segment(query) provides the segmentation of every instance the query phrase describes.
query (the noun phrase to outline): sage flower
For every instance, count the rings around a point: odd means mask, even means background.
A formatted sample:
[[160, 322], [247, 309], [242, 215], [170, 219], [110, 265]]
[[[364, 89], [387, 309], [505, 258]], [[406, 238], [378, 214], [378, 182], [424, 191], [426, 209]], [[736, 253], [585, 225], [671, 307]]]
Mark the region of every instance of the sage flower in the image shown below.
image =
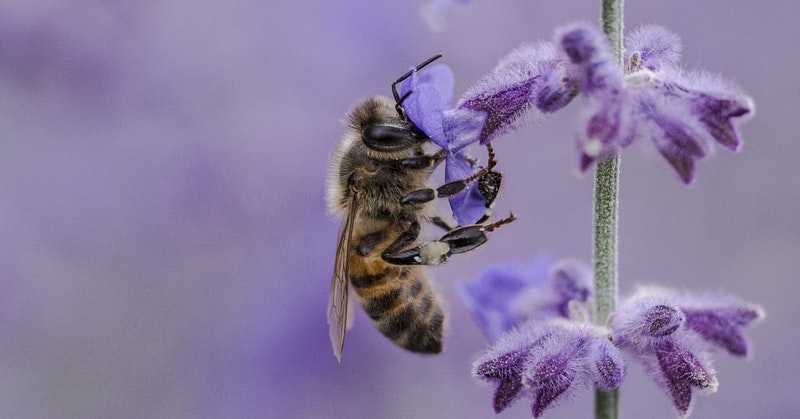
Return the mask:
[[715, 373], [711, 365], [711, 348], [720, 347], [737, 356], [747, 355], [748, 345], [741, 331], [743, 327], [764, 315], [759, 307], [728, 297], [695, 296], [652, 287], [642, 289], [624, 301], [612, 316], [611, 328], [614, 343], [621, 349], [631, 354], [644, 365], [649, 374], [668, 394], [681, 415], [686, 416], [691, 412], [693, 388], [709, 393], [716, 391], [718, 384]]
[[616, 64], [609, 45], [603, 34], [590, 25], [576, 24], [559, 30], [556, 37], [557, 43], [570, 63], [568, 71], [576, 81], [584, 98], [584, 110], [578, 142], [580, 168], [585, 171], [598, 159], [602, 160], [635, 142], [639, 138], [649, 139], [686, 184], [691, 183], [694, 178], [696, 161], [708, 155], [715, 142], [733, 151], [740, 150], [741, 141], [736, 122], [754, 114], [753, 101], [732, 84], [703, 72], [687, 72], [678, 66], [681, 49], [679, 37], [658, 26], [645, 26], [631, 33], [626, 40], [625, 72]]
[[742, 331], [744, 327], [764, 317], [764, 311], [759, 307], [730, 297], [710, 296], [702, 297], [685, 297], [680, 301], [681, 309], [685, 316], [687, 328], [695, 332], [711, 345], [722, 349], [735, 356], [745, 356], [749, 354], [750, 346]]
[[545, 411], [578, 389], [596, 387], [608, 390], [618, 388], [625, 373], [620, 354], [607, 338], [609, 332], [596, 326], [556, 319], [543, 322], [532, 321], [502, 336], [494, 347], [475, 362], [473, 369], [473, 375], [496, 386], [493, 400], [494, 412], [499, 413], [519, 399], [525, 397], [530, 400], [533, 418], [541, 417]]

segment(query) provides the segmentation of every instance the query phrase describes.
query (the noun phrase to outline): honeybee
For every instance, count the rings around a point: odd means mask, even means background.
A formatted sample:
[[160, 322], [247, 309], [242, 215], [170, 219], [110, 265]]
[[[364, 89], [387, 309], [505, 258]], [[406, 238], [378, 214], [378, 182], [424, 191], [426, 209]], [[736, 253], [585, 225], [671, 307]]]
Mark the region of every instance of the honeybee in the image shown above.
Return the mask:
[[[374, 322], [380, 332], [399, 346], [413, 352], [434, 354], [442, 351], [442, 334], [445, 317], [438, 298], [432, 289], [422, 266], [443, 264], [451, 255], [469, 251], [487, 242], [487, 233], [515, 219], [513, 215], [492, 224], [483, 224], [488, 218], [488, 211], [497, 195], [503, 177], [493, 169], [497, 162], [490, 146], [487, 166], [467, 178], [447, 183], [435, 189], [426, 186], [426, 182], [436, 168], [445, 158], [446, 150], [426, 155], [425, 146], [430, 140], [405, 114], [402, 104], [410, 92], [401, 97], [397, 90], [398, 84], [440, 57], [436, 55], [425, 61], [402, 76], [392, 84], [393, 100], [380, 96], [367, 99], [356, 105], [348, 115], [348, 127], [332, 159], [328, 182], [328, 206], [344, 220], [339, 234], [327, 315], [331, 342], [336, 359], [340, 362], [346, 333], [352, 322], [349, 285], [353, 287], [366, 313]], [[441, 218], [433, 215], [429, 204], [436, 199], [459, 193], [473, 182], [477, 182], [486, 202], [487, 212], [477, 224], [453, 228]], [[440, 239], [417, 244], [422, 222], [431, 223], [447, 231]]]

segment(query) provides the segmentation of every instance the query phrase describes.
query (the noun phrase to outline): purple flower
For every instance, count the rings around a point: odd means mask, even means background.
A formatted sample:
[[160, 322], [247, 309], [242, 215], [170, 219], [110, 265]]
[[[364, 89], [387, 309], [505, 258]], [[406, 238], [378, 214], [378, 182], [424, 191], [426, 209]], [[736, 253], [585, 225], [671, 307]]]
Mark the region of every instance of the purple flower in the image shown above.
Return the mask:
[[725, 350], [734, 356], [747, 356], [749, 351], [749, 344], [742, 332], [743, 328], [751, 323], [764, 317], [764, 311], [760, 307], [727, 297], [717, 297], [691, 298], [685, 297], [680, 301], [681, 309], [685, 315], [687, 328], [695, 332], [712, 345]]
[[644, 365], [649, 374], [670, 396], [674, 405], [681, 415], [689, 415], [692, 399], [692, 387], [712, 392], [716, 390], [717, 384], [716, 378], [703, 343], [696, 335], [684, 327], [686, 319], [684, 314], [677, 305], [677, 296], [670, 292], [655, 288], [645, 288], [624, 301], [612, 317], [611, 325], [613, 341], [620, 348], [630, 353]]
[[504, 265], [492, 267], [473, 280], [465, 282], [461, 285], [461, 294], [462, 298], [485, 335], [494, 341], [501, 335], [516, 326], [530, 319], [542, 320], [555, 317], [569, 318], [569, 302], [587, 302], [591, 296], [592, 282], [592, 274], [589, 267], [577, 261], [568, 259], [554, 263], [548, 258], [541, 257], [526, 265]]
[[681, 49], [680, 38], [658, 26], [645, 26], [628, 35], [625, 62], [626, 75], [616, 64], [606, 38], [591, 25], [576, 24], [557, 31], [557, 42], [570, 64], [567, 72], [578, 84], [586, 102], [578, 144], [580, 168], [585, 170], [599, 159], [604, 159], [640, 138], [649, 138], [665, 159], [676, 171], [683, 182], [689, 183], [694, 179], [695, 161], [707, 156], [714, 141], [733, 151], [739, 151], [741, 141], [735, 122], [754, 113], [753, 101], [736, 88], [716, 77], [703, 73], [688, 73], [678, 67]]
[[552, 113], [566, 106], [577, 95], [577, 86], [567, 75], [565, 62], [559, 57], [555, 47], [545, 43], [535, 46], [524, 46], [512, 52], [502, 60], [493, 71], [478, 82], [459, 100], [458, 107], [486, 114], [486, 122], [480, 135], [480, 144], [486, 144], [501, 135], [518, 127], [523, 117], [534, 107], [545, 113]]
[[[479, 135], [484, 125], [485, 117], [482, 113], [459, 109], [451, 109], [454, 81], [453, 73], [447, 65], [439, 64], [420, 72], [416, 72], [400, 86], [399, 92], [401, 96], [410, 91], [412, 92], [403, 104], [407, 117], [436, 144], [447, 151], [445, 166], [445, 181], [449, 182], [469, 177], [477, 170], [466, 152], [465, 148], [479, 140]], [[477, 183], [473, 182], [466, 190], [449, 198], [450, 205], [454, 216], [460, 225], [472, 224], [485, 214], [486, 206], [486, 198], [480, 193]]]
[[643, 352], [651, 350], [654, 343], [667, 336], [674, 334], [685, 322], [685, 316], [678, 306], [672, 293], [658, 288], [642, 288], [635, 294], [625, 300], [614, 313], [611, 319], [611, 328], [613, 332], [613, 340], [619, 346], [626, 347], [638, 352]]
[[711, 392], [715, 391], [718, 384], [713, 370], [710, 365], [709, 350], [711, 346], [720, 347], [735, 355], [746, 355], [748, 345], [741, 332], [742, 327], [763, 316], [760, 308], [729, 297], [695, 297], [658, 288], [644, 288], [624, 301], [612, 316], [611, 325], [613, 341], [620, 348], [630, 353], [643, 363], [651, 376], [670, 396], [677, 410], [684, 416], [690, 413], [693, 388]]
[[563, 320], [551, 320], [544, 322], [529, 322], [503, 336], [493, 348], [475, 362], [473, 372], [476, 377], [496, 385], [494, 400], [494, 410], [498, 413], [523, 396], [530, 398], [533, 417], [538, 418], [548, 409], [577, 389], [593, 386], [609, 390], [618, 387], [624, 375], [624, 368], [619, 351], [607, 340], [607, 330], [586, 324], [581, 325]]

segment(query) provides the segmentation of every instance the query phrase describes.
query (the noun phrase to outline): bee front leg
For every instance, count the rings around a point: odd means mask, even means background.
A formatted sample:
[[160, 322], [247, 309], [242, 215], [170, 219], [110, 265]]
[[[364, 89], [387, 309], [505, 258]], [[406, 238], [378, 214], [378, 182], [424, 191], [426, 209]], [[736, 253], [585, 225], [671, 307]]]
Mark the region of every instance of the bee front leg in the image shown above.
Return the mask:
[[400, 165], [405, 168], [418, 170], [423, 169], [429, 169], [434, 170], [444, 159], [447, 153], [445, 150], [441, 150], [432, 155], [425, 155], [403, 159], [399, 161]]

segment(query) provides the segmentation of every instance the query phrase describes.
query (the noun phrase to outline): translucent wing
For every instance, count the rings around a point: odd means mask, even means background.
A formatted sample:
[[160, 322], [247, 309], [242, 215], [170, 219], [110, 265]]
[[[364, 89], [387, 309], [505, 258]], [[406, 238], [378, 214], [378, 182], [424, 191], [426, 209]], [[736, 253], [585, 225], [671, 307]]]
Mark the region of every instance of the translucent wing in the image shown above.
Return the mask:
[[341, 361], [346, 331], [351, 327], [353, 312], [348, 308], [349, 290], [349, 266], [348, 262], [350, 242], [358, 208], [357, 192], [353, 191], [348, 210], [347, 216], [340, 232], [337, 247], [327, 315], [329, 327], [329, 332], [334, 354], [339, 362]]

